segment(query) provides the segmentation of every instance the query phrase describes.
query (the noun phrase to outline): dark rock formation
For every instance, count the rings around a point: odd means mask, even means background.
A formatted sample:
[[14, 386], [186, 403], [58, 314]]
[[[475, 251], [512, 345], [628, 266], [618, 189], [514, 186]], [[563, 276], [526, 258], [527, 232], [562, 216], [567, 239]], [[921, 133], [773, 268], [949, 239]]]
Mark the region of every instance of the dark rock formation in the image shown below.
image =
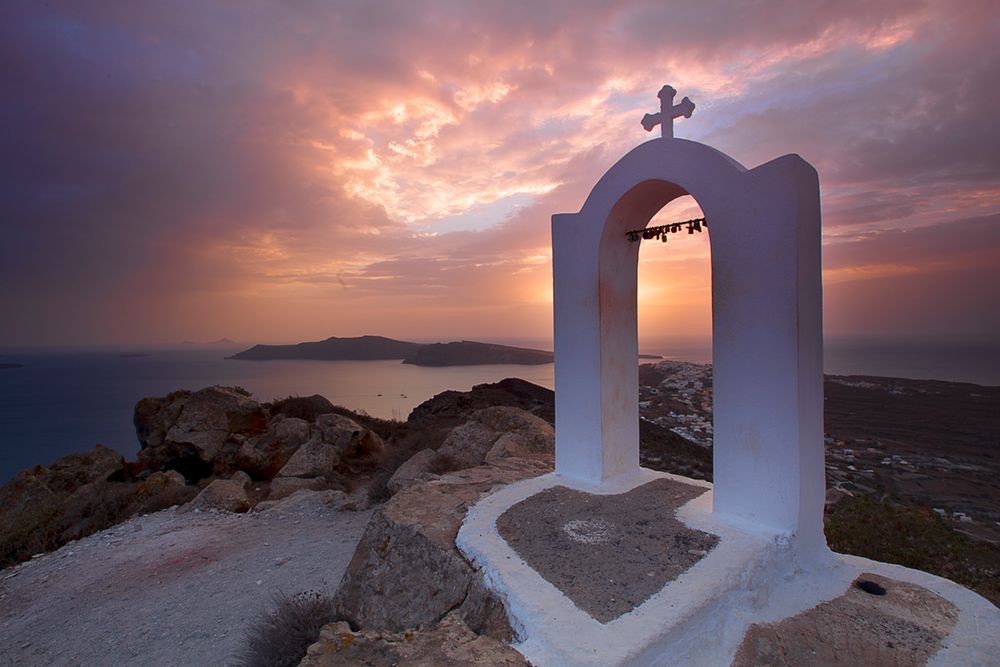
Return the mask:
[[538, 416], [551, 424], [554, 423], [554, 391], [517, 378], [507, 378], [496, 383], [476, 385], [469, 392], [446, 391], [436, 395], [413, 409], [408, 418], [408, 423], [422, 422], [437, 419], [444, 419], [459, 423], [469, 418], [471, 414], [477, 410], [493, 406], [508, 406], [520, 408]]
[[263, 434], [267, 429], [267, 416], [261, 406], [244, 389], [214, 386], [195, 392], [174, 392], [163, 398], [147, 398], [140, 401], [135, 408], [134, 422], [141, 447], [139, 458], [142, 470], [149, 471], [172, 469], [180, 472], [193, 482], [214, 472], [232, 472], [232, 460], [241, 443], [240, 438]]
[[125, 464], [121, 456], [107, 447], [98, 445], [88, 452], [66, 455], [47, 467], [39, 466], [20, 472], [0, 489], [0, 567], [4, 567], [116, 523], [139, 509], [152, 510], [186, 501], [192, 496], [176, 473], [161, 474], [142, 481], [111, 481], [125, 472]]

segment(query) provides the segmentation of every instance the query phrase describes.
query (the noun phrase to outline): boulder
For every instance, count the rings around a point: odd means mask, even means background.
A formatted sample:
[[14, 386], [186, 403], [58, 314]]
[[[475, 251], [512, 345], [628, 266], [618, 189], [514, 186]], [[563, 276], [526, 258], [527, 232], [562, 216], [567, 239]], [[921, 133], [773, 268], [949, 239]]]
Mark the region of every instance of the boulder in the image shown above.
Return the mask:
[[325, 443], [317, 437], [313, 438], [298, 448], [278, 473], [280, 477], [323, 477], [333, 474], [340, 461], [340, 449], [334, 445]]
[[237, 470], [230, 478], [231, 480], [239, 483], [246, 491], [252, 483], [251, 477], [245, 472], [241, 470]]
[[266, 433], [249, 439], [240, 446], [234, 457], [234, 467], [246, 471], [259, 478], [270, 479], [276, 475], [298, 449], [310, 439], [311, 431], [309, 423], [301, 419], [279, 416], [271, 420]]
[[249, 393], [240, 388], [213, 386], [194, 392], [175, 392], [164, 397], [143, 399], [136, 406], [134, 420], [137, 436], [142, 447], [139, 457], [142, 470], [153, 471], [170, 469], [177, 470], [191, 480], [197, 480], [216, 471], [231, 470], [233, 457], [245, 438], [264, 433], [267, 428], [266, 414], [260, 405], [250, 397]]
[[364, 630], [375, 629], [396, 632], [413, 628], [430, 627], [450, 611], [457, 609], [467, 626], [499, 639], [507, 639], [512, 635], [500, 602], [482, 588], [482, 574], [469, 563], [455, 547], [455, 538], [468, 508], [483, 496], [511, 482], [546, 473], [552, 468], [542, 461], [508, 458], [495, 464], [449, 473], [435, 480], [417, 483], [401, 490], [373, 514], [335, 595], [336, 616]]
[[159, 471], [153, 473], [140, 483], [136, 494], [141, 498], [145, 498], [155, 496], [161, 493], [182, 490], [186, 485], [186, 481], [183, 475], [173, 470]]
[[452, 429], [439, 449], [440, 454], [451, 457], [458, 467], [472, 467], [482, 464], [486, 455], [500, 435], [494, 430], [475, 420], [471, 420]]
[[438, 459], [438, 454], [432, 448], [419, 451], [402, 464], [394, 473], [387, 482], [386, 487], [390, 495], [397, 493], [401, 489], [422, 481], [427, 481], [438, 476], [431, 470]]
[[185, 443], [194, 445], [202, 459], [209, 462], [213, 460], [230, 434], [237, 433], [255, 434], [265, 432], [267, 424], [266, 416], [259, 404], [251, 399], [249, 393], [242, 389], [214, 386], [194, 392], [185, 402], [176, 420], [166, 435], [165, 442]]
[[492, 463], [507, 457], [530, 458], [551, 461], [554, 455], [554, 429], [544, 420], [520, 408], [504, 406], [496, 406], [475, 411], [468, 422], [452, 429], [439, 450], [439, 454], [449, 456], [463, 466], [475, 466], [485, 462]]
[[298, 512], [303, 510], [322, 506], [334, 508], [338, 510], [355, 510], [354, 504], [349, 496], [341, 490], [325, 490], [321, 491], [309, 490], [299, 490], [279, 500], [268, 500], [259, 503], [253, 508], [253, 512], [269, 512], [281, 514], [288, 512]]
[[191, 395], [191, 391], [175, 391], [163, 397], [149, 397], [141, 399], [136, 405], [133, 418], [133, 423], [142, 449], [150, 448], [154, 449], [162, 446], [165, 442], [167, 433], [176, 422], [185, 403]]
[[476, 385], [469, 392], [445, 391], [435, 396], [416, 407], [410, 414], [407, 421], [411, 423], [439, 420], [466, 420], [477, 410], [492, 406], [507, 406], [518, 407], [541, 417], [550, 423], [554, 423], [554, 391], [517, 378], [508, 378], [496, 383]]
[[353, 420], [345, 416], [333, 413], [317, 416], [315, 426], [323, 443], [335, 446], [338, 450], [342, 459], [372, 458], [381, 454], [384, 449], [384, 443], [378, 435], [363, 427]]
[[394, 633], [375, 631], [355, 632], [343, 621], [324, 626], [318, 641], [309, 648], [299, 667], [331, 667], [349, 664], [356, 665], [408, 665], [414, 667], [439, 667], [443, 665], [487, 665], [499, 667], [527, 667], [531, 665], [515, 649], [492, 637], [479, 635], [472, 631], [458, 612], [451, 612], [431, 629]]
[[243, 487], [238, 482], [231, 480], [218, 480], [213, 481], [192, 500], [179, 508], [178, 513], [185, 513], [194, 510], [221, 510], [231, 512], [246, 512], [251, 505]]
[[317, 490], [329, 485], [326, 480], [319, 478], [277, 477], [272, 480], [267, 498], [270, 501], [281, 499], [303, 490]]
[[335, 406], [326, 398], [317, 394], [309, 396], [295, 396], [275, 401], [268, 405], [270, 412], [273, 416], [280, 415], [302, 419], [308, 422], [313, 422], [320, 415], [335, 412]]

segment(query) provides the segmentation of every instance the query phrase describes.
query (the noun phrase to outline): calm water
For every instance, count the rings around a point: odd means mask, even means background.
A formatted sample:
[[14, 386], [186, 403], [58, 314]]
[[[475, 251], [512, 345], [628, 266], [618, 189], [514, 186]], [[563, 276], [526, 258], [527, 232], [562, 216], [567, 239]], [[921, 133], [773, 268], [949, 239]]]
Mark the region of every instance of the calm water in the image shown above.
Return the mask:
[[[293, 395], [321, 394], [338, 404], [379, 417], [404, 419], [415, 406], [443, 390], [469, 390], [473, 385], [514, 376], [551, 388], [553, 384], [553, 366], [511, 366], [507, 365], [431, 368], [404, 365], [397, 361], [275, 361], [257, 362], [228, 360], [224, 357], [240, 348], [150, 350], [148, 356], [122, 357], [139, 350], [19, 352], [0, 350], [0, 363], [21, 363], [25, 367], [0, 370], [0, 484], [8, 480], [17, 470], [40, 463], [45, 465], [62, 455], [102, 443], [132, 458], [138, 450], [131, 419], [135, 403], [142, 397], [165, 394], [176, 389], [195, 389], [214, 384], [241, 385], [262, 401]], [[826, 343], [826, 372], [840, 374], [863, 374], [1000, 384], [1000, 345], [995, 343], [959, 344], [828, 339]], [[686, 361], [710, 362], [711, 350], [707, 339], [645, 341], [640, 351]], [[551, 348], [547, 341], [499, 341], [509, 343]]]

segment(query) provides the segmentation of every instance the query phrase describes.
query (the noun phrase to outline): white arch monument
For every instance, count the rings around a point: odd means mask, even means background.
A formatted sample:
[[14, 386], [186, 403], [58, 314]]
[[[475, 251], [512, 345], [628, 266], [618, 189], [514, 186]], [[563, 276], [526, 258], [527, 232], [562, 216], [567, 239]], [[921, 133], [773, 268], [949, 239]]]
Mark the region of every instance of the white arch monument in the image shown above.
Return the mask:
[[579, 212], [552, 216], [556, 409], [556, 474], [591, 486], [619, 484], [639, 473], [637, 334], [637, 265], [639, 244], [626, 239], [626, 231], [643, 228], [666, 203], [690, 193], [701, 207], [710, 229], [712, 282], [714, 431], [714, 513], [797, 535], [801, 547], [825, 547], [822, 528], [824, 498], [822, 356], [821, 224], [818, 177], [815, 169], [798, 155], [787, 155], [750, 170], [715, 149], [696, 142], [673, 138], [673, 118], [691, 115], [695, 105], [687, 98], [673, 106], [674, 90], [666, 85], [660, 93], [661, 113], [643, 118], [647, 131], [659, 122], [663, 136], [633, 149], [603, 175]]

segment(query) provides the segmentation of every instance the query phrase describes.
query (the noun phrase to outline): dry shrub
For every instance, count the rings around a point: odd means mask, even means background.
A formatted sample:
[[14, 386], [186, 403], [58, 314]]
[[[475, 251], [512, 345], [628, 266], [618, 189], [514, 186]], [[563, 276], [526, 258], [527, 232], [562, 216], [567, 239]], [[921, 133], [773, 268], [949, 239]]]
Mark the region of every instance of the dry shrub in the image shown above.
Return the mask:
[[309, 591], [291, 597], [279, 592], [274, 598], [274, 608], [248, 626], [245, 645], [237, 657], [235, 664], [239, 667], [293, 667], [301, 661], [310, 645], [318, 639], [322, 627], [334, 620], [334, 607], [332, 598], [315, 591]]

